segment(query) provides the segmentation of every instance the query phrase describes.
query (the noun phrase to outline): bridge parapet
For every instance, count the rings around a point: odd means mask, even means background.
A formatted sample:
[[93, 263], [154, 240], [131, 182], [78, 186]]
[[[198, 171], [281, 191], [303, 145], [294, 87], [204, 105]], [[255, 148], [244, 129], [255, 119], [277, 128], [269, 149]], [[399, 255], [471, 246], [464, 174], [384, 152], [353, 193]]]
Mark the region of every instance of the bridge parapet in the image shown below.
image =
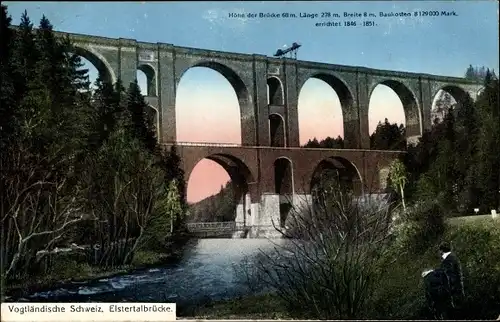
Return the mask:
[[280, 150], [285, 151], [289, 150], [298, 151], [327, 151], [350, 152], [370, 152], [382, 154], [395, 155], [406, 154], [408, 151], [398, 150], [387, 150], [365, 149], [341, 149], [321, 148], [299, 147], [282, 147], [260, 146], [250, 146], [233, 143], [220, 143], [198, 142], [163, 142], [162, 145], [166, 147], [169, 147], [174, 145], [178, 146], [191, 147], [232, 147], [242, 149], [247, 149], [254, 150], [252, 149], [267, 150]]
[[241, 225], [239, 225], [235, 222], [196, 222], [194, 223], [188, 223], [187, 226], [188, 231], [193, 232], [217, 231], [225, 230], [229, 230], [234, 231], [241, 227]]

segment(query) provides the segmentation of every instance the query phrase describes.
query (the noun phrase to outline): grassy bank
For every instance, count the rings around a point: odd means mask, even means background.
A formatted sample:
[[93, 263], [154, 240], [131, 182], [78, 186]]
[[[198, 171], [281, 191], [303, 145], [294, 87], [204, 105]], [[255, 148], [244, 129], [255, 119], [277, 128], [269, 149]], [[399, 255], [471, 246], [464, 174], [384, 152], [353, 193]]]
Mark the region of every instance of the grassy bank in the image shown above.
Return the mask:
[[499, 224], [500, 220], [495, 220], [490, 213], [486, 215], [466, 216], [458, 217], [454, 217], [449, 219], [448, 222], [451, 226], [470, 225], [492, 225]]
[[273, 294], [264, 294], [244, 297], [230, 300], [218, 301], [203, 306], [196, 309], [191, 312], [186, 312], [185, 316], [180, 317], [184, 319], [246, 319], [288, 319], [292, 318], [288, 315], [286, 307], [281, 298]]
[[29, 279], [14, 281], [10, 284], [6, 284], [2, 296], [2, 300], [5, 295], [9, 296], [18, 297], [44, 289], [52, 288], [56, 288], [61, 285], [71, 282], [82, 282], [126, 274], [134, 270], [147, 268], [165, 263], [175, 259], [176, 255], [169, 253], [162, 253], [147, 251], [138, 251], [135, 255], [131, 264], [106, 269], [92, 266], [88, 264], [70, 260], [62, 259], [57, 260], [49, 273]]

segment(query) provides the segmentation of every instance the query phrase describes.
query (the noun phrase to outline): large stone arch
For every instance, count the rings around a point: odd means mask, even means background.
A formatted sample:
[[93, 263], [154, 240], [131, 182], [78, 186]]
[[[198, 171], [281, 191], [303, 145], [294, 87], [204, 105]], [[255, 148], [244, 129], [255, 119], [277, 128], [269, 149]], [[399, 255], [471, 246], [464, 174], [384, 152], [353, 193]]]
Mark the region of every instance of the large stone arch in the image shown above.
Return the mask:
[[[392, 89], [397, 95], [402, 103], [405, 116], [405, 122], [406, 136], [409, 141], [414, 140], [415, 137], [421, 136], [423, 132], [422, 113], [421, 108], [414, 92], [406, 85], [399, 81], [391, 79], [386, 79], [374, 84], [370, 89], [368, 97], [370, 101], [373, 92], [378, 85], [384, 85]], [[371, 133], [367, 133], [369, 137]]]
[[86, 59], [94, 65], [100, 74], [104, 82], [109, 82], [112, 84], [116, 84], [117, 78], [113, 69], [105, 57], [100, 54], [91, 48], [89, 48], [77, 43], [73, 45], [74, 53], [75, 54], [82, 57]]
[[462, 108], [466, 106], [469, 107], [473, 105], [473, 100], [471, 96], [467, 90], [458, 85], [453, 84], [448, 84], [439, 87], [433, 92], [431, 98], [433, 102], [440, 90], [442, 90], [450, 94], [456, 101], [456, 105], [454, 109], [456, 113], [459, 113]]
[[325, 72], [316, 72], [309, 75], [300, 81], [302, 82], [298, 84], [298, 95], [300, 98], [300, 93], [305, 83], [310, 79], [318, 79], [323, 81], [329, 85], [334, 90], [338, 97], [341, 105], [344, 135], [344, 139], [347, 145], [346, 147], [350, 147], [350, 145], [355, 145], [358, 140], [359, 134], [358, 130], [359, 128], [359, 116], [356, 109], [354, 109], [355, 96], [352, 88], [350, 88], [347, 82], [339, 76], [331, 72]]
[[233, 88], [237, 97], [240, 110], [241, 134], [241, 139], [242, 145], [255, 145], [257, 136], [256, 134], [255, 113], [250, 93], [247, 86], [240, 75], [232, 68], [219, 62], [205, 60], [201, 60], [191, 64], [180, 71], [180, 75], [176, 81], [176, 89], [178, 86], [180, 81], [185, 73], [190, 69], [196, 67], [202, 67], [211, 69], [219, 73], [226, 78]]
[[310, 184], [309, 191], [313, 194], [314, 189], [322, 178], [321, 176], [327, 171], [334, 171], [334, 172], [342, 187], [346, 188], [353, 191], [355, 195], [362, 195], [364, 192], [363, 178], [357, 166], [352, 162], [342, 157], [336, 156], [332, 156], [330, 157], [324, 158], [318, 163], [314, 169], [310, 179]]
[[284, 105], [284, 89], [283, 85], [281, 81], [278, 77], [274, 76], [269, 76], [267, 79], [267, 99], [268, 105]]

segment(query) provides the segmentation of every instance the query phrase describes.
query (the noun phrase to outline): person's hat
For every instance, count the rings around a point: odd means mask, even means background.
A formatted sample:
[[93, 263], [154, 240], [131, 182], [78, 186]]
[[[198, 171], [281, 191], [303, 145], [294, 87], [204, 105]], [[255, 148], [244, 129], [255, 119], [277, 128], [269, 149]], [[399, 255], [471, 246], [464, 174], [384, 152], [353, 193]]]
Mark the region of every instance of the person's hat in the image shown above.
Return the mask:
[[439, 245], [439, 250], [443, 252], [449, 252], [451, 251], [451, 247], [449, 243], [445, 242], [444, 242]]

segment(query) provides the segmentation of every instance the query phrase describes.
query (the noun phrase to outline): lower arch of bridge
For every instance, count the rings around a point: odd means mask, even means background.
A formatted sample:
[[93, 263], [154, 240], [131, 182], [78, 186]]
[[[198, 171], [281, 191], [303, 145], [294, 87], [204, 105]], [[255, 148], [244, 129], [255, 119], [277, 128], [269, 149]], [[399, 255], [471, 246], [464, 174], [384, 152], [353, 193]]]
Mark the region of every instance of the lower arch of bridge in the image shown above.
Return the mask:
[[[203, 158], [214, 162], [221, 166], [226, 171], [230, 178], [233, 191], [234, 200], [237, 206], [240, 205], [245, 213], [244, 220], [248, 216], [252, 216], [250, 204], [258, 198], [256, 194], [257, 192], [251, 189], [250, 185], [254, 183], [255, 181], [254, 177], [249, 168], [245, 164], [245, 163], [238, 158], [227, 154], [213, 154]], [[198, 162], [197, 162], [193, 168], [189, 172], [187, 176], [188, 180]]]
[[310, 190], [313, 195], [322, 185], [328, 185], [332, 183], [336, 183], [340, 184], [340, 188], [345, 191], [352, 191], [355, 195], [359, 195], [363, 194], [363, 181], [360, 173], [354, 164], [345, 158], [339, 157], [330, 157], [322, 160], [316, 167], [313, 173], [310, 184]]
[[[353, 105], [353, 94], [344, 81], [332, 74], [326, 73], [317, 73], [308, 78], [301, 86], [301, 90], [309, 79], [317, 79], [322, 81], [329, 85], [329, 86], [336, 94], [340, 102], [341, 115], [343, 126], [343, 137], [345, 141], [345, 148], [357, 148], [357, 141], [359, 141], [359, 126], [358, 115], [354, 112]], [[299, 99], [300, 97], [300, 91], [299, 93]]]
[[269, 127], [270, 147], [286, 147], [285, 136], [285, 123], [283, 117], [278, 114], [274, 113], [269, 115]]
[[405, 127], [406, 137], [409, 138], [421, 135], [423, 127], [422, 122], [422, 118], [421, 111], [414, 94], [409, 88], [402, 83], [398, 81], [392, 80], [385, 80], [380, 82], [373, 87], [370, 93], [370, 99], [373, 92], [378, 85], [384, 85], [390, 88], [396, 93], [400, 100], [402, 104], [405, 116]]
[[256, 133], [256, 127], [253, 120], [250, 116], [254, 116], [254, 111], [251, 102], [251, 98], [248, 90], [245, 84], [239, 75], [232, 69], [227, 66], [217, 62], [207, 61], [203, 61], [195, 64], [186, 70], [186, 71], [194, 67], [202, 67], [211, 69], [219, 73], [226, 78], [233, 88], [238, 100], [240, 110], [241, 140], [242, 145], [255, 145]]
[[286, 219], [291, 210], [293, 206], [294, 185], [293, 172], [293, 165], [291, 160], [285, 157], [280, 157], [274, 161], [273, 165], [274, 169], [274, 174], [275, 192], [279, 197], [280, 224], [281, 228], [285, 226]]
[[84, 48], [77, 46], [73, 46], [73, 53], [88, 60], [97, 70], [99, 74], [98, 76], [105, 82], [113, 84], [116, 82], [115, 76], [112, 70], [109, 66], [104, 60], [104, 59], [99, 57], [94, 53]]

